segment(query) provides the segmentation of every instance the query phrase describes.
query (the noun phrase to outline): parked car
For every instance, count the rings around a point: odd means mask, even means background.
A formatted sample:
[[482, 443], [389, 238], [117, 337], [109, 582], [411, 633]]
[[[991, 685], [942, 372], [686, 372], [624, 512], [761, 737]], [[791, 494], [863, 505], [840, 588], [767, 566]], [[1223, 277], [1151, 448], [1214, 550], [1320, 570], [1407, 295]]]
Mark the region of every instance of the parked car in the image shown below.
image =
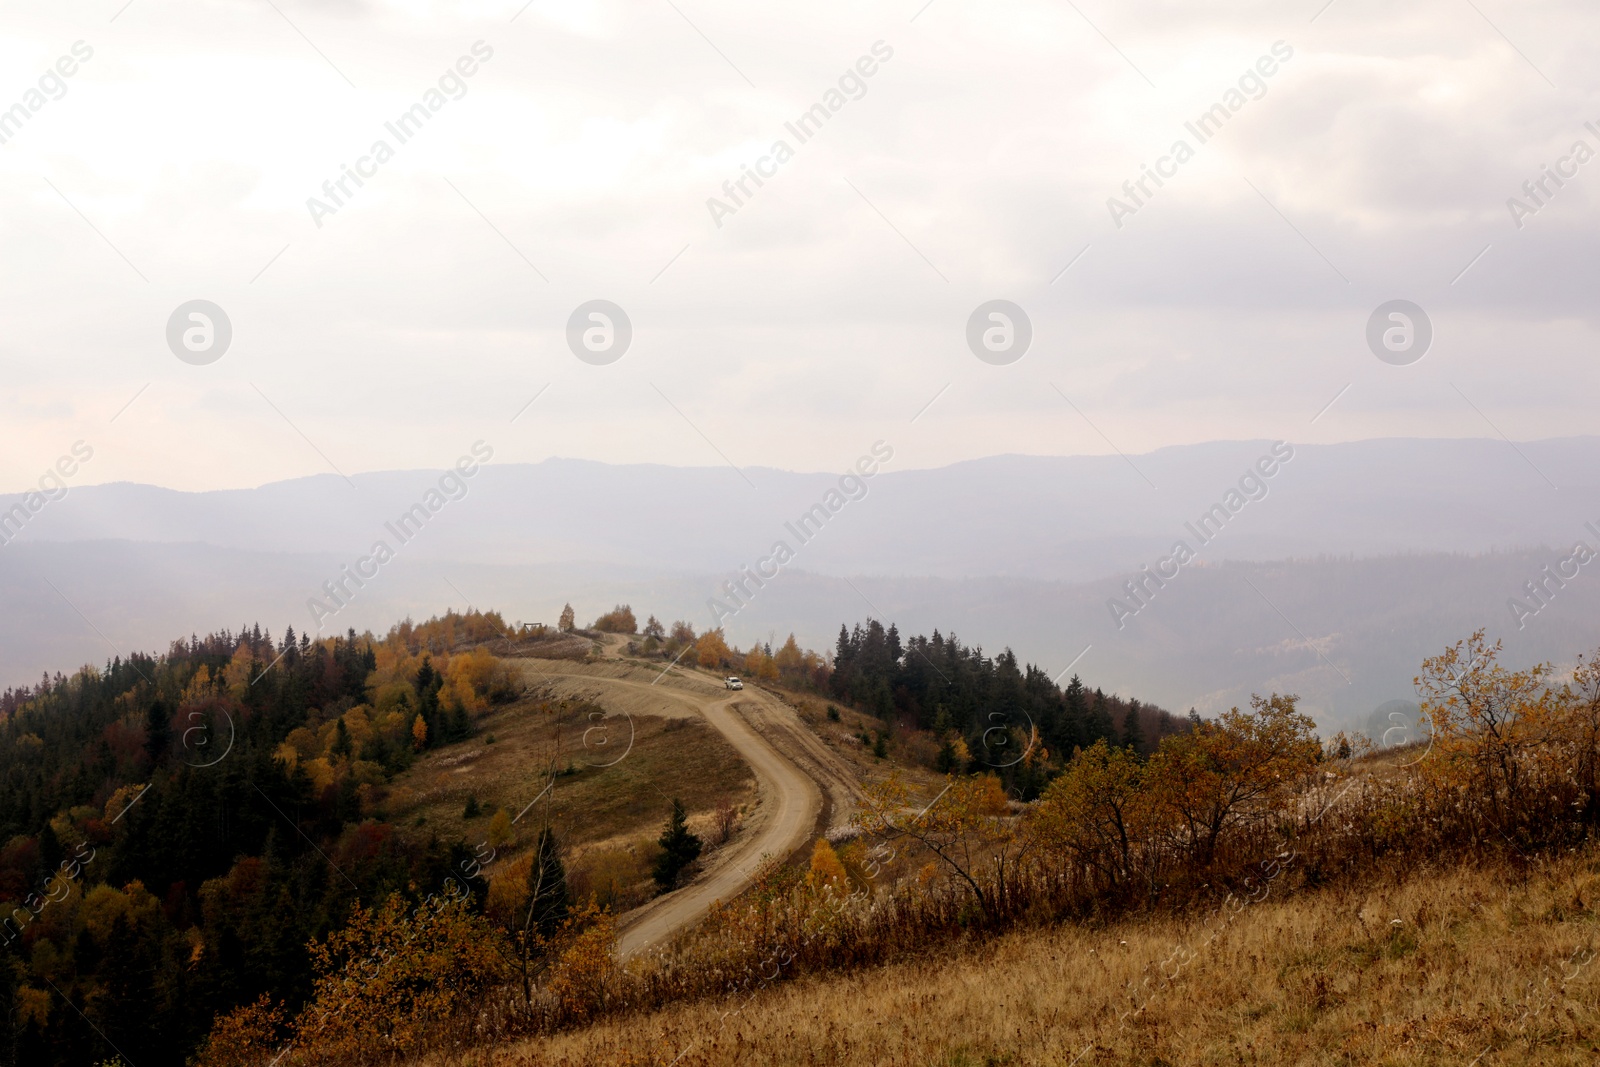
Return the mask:
[[742, 690], [744, 686], [741, 680], [737, 677], [733, 676], [728, 676], [725, 681], [726, 688], [730, 690]]

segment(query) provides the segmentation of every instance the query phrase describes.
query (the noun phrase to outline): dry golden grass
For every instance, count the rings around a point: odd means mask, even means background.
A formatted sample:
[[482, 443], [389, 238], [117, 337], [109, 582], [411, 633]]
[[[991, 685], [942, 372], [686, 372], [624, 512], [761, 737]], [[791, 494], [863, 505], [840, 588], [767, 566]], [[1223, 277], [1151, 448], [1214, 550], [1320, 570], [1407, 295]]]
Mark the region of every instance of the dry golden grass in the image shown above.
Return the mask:
[[[598, 849], [647, 848], [663, 827], [674, 796], [683, 800], [697, 829], [709, 824], [718, 804], [749, 805], [755, 800], [755, 781], [747, 764], [721, 735], [701, 719], [610, 715], [594, 721], [595, 707], [573, 701], [566, 708], [527, 698], [491, 712], [478, 721], [478, 737], [428, 753], [393, 783], [387, 802], [388, 815], [399, 824], [474, 843], [486, 840], [496, 808], [515, 816], [544, 792], [552, 753], [561, 769], [572, 768], [514, 828], [514, 842], [500, 849], [494, 872], [526, 851], [545, 821], [554, 826], [570, 863]], [[471, 820], [462, 817], [469, 796], [476, 796], [483, 814]], [[608, 733], [602, 746], [596, 732], [585, 749], [582, 737], [601, 723]]]
[[[892, 732], [887, 741], [885, 758], [875, 757], [870, 746], [859, 739], [862, 733], [870, 737], [884, 728], [883, 722], [875, 717], [821, 696], [765, 685], [763, 686], [796, 709], [800, 721], [841, 758], [861, 785], [878, 783], [897, 770], [915, 790], [928, 791], [930, 797], [943, 787], [945, 776], [932, 770], [932, 762], [939, 745], [929, 731], [904, 728]], [[829, 720], [826, 709], [833, 706], [841, 716], [838, 721]]]
[[1228, 921], [1223, 913], [1121, 923], [1094, 930], [1070, 925], [1024, 932], [882, 968], [775, 983], [740, 1001], [717, 999], [609, 1021], [586, 1030], [467, 1056], [462, 1062], [490, 1067], [582, 1067], [611, 1064], [699, 1067], [836, 1064], [977, 1065], [1162, 1064], [1593, 1064], [1600, 1049], [1600, 967], [1591, 963], [1600, 944], [1600, 851], [1590, 848], [1519, 876], [1504, 867], [1420, 872], [1400, 883], [1326, 889], [1251, 905]]

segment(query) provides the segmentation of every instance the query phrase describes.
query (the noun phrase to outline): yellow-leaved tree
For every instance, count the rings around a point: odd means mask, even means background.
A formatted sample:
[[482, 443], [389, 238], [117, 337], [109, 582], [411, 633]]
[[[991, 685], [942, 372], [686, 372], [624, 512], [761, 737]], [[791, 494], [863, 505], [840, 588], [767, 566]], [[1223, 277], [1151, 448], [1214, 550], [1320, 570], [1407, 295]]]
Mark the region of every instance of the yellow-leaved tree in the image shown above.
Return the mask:
[[697, 644], [698, 660], [701, 667], [709, 669], [721, 668], [732, 661], [733, 655], [726, 642], [721, 627], [703, 634]]
[[897, 771], [882, 782], [867, 787], [860, 821], [867, 831], [891, 841], [902, 838], [915, 842], [932, 855], [939, 866], [968, 888], [984, 915], [992, 920], [1006, 914], [1012, 902], [1015, 877], [1032, 842], [1021, 833], [1020, 818], [1011, 813], [1007, 797], [998, 778], [990, 774], [948, 778], [946, 788], [929, 803], [916, 803]]
[[1155, 807], [1144, 787], [1144, 765], [1135, 752], [1120, 746], [1111, 748], [1103, 737], [1088, 749], [1080, 750], [1064, 773], [1050, 784], [1028, 815], [1028, 830], [1046, 858], [1087, 868], [1097, 876], [1100, 890], [1114, 893], [1134, 880], [1136, 855], [1157, 824]]
[[829, 888], [839, 891], [845, 890], [848, 886], [848, 876], [845, 866], [835, 850], [826, 838], [819, 838], [814, 845], [806, 881], [812, 889], [819, 892]]
[[[1569, 685], [1554, 687], [1548, 664], [1513, 672], [1497, 663], [1502, 644], [1488, 644], [1482, 630], [1426, 662], [1416, 684], [1423, 699], [1422, 712], [1431, 728], [1432, 749], [1419, 766], [1425, 780], [1447, 794], [1453, 791], [1466, 800], [1458, 810], [1475, 824], [1475, 831], [1492, 830], [1505, 834], [1537, 828], [1536, 823], [1548, 815], [1542, 800], [1574, 789], [1573, 772], [1593, 776], [1593, 734], [1584, 721], [1592, 723], [1600, 687], [1593, 663], [1580, 665]], [[1581, 754], [1584, 739], [1592, 746], [1587, 767]]]
[[1265, 823], [1282, 810], [1282, 801], [1322, 757], [1313, 720], [1297, 711], [1298, 697], [1274, 694], [1269, 697], [1252, 696], [1250, 710], [1231, 709], [1214, 720], [1203, 720], [1184, 733], [1166, 736], [1142, 773], [1163, 825], [1169, 827], [1178, 851], [1185, 853], [1198, 871], [1210, 866], [1220, 839], [1234, 826]]

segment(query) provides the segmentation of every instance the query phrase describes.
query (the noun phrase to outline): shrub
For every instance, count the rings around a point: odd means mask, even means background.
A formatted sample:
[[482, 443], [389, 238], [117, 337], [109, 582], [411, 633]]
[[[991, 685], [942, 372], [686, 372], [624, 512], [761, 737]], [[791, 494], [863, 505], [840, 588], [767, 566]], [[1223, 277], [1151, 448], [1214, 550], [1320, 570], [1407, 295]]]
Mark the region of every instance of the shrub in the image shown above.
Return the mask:
[[629, 605], [619, 604], [610, 611], [600, 616], [592, 625], [591, 629], [607, 633], [630, 634], [637, 632], [638, 626], [636, 618]]
[[480, 916], [471, 914], [467, 898], [428, 901], [408, 913], [399, 895], [393, 895], [376, 912], [357, 906], [344, 927], [309, 948], [317, 976], [312, 1002], [294, 1023], [298, 1038], [354, 1052], [399, 1051], [419, 1046], [427, 1032], [460, 1010], [471, 1007], [482, 992], [508, 976], [493, 928]]
[[264, 994], [256, 1001], [218, 1018], [195, 1060], [199, 1067], [255, 1067], [279, 1054], [288, 1034], [283, 1007]]
[[570, 1019], [583, 1020], [605, 1009], [610, 1003], [618, 969], [615, 959], [616, 941], [615, 922], [611, 914], [590, 903], [564, 920], [563, 931], [567, 936], [567, 945], [553, 966], [547, 988], [558, 1003], [561, 1012]]

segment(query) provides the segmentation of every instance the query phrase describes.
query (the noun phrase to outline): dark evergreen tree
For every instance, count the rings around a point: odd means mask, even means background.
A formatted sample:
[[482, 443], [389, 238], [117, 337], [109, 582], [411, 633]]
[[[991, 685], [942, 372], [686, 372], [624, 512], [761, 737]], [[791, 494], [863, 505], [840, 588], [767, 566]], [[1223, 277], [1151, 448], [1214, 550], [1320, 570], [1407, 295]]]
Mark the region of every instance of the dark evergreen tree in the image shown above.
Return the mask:
[[145, 752], [152, 766], [160, 766], [170, 747], [171, 737], [170, 721], [171, 711], [163, 701], [156, 700], [147, 707], [145, 727], [146, 731]]
[[1110, 712], [1108, 701], [1103, 691], [1097, 688], [1092, 697], [1088, 719], [1088, 741], [1090, 745], [1103, 738], [1110, 744], [1115, 745], [1119, 740]]
[[702, 840], [687, 829], [686, 812], [681, 800], [675, 798], [672, 802], [672, 808], [668, 823], [658, 842], [662, 850], [654, 869], [654, 879], [663, 892], [675, 888], [682, 870], [699, 857], [702, 849]]
[[1122, 745], [1132, 752], [1143, 755], [1145, 751], [1145, 744], [1144, 733], [1140, 720], [1140, 704], [1136, 699], [1130, 702], [1124, 718], [1122, 733]]
[[557, 933], [569, 910], [569, 898], [564, 866], [560, 857], [557, 840], [553, 830], [547, 827], [540, 831], [528, 877], [529, 906], [523, 929], [536, 931], [547, 941]]
[[351, 736], [344, 720], [340, 718], [336, 724], [336, 735], [330, 751], [335, 757], [348, 758], [353, 754], [353, 745]]

